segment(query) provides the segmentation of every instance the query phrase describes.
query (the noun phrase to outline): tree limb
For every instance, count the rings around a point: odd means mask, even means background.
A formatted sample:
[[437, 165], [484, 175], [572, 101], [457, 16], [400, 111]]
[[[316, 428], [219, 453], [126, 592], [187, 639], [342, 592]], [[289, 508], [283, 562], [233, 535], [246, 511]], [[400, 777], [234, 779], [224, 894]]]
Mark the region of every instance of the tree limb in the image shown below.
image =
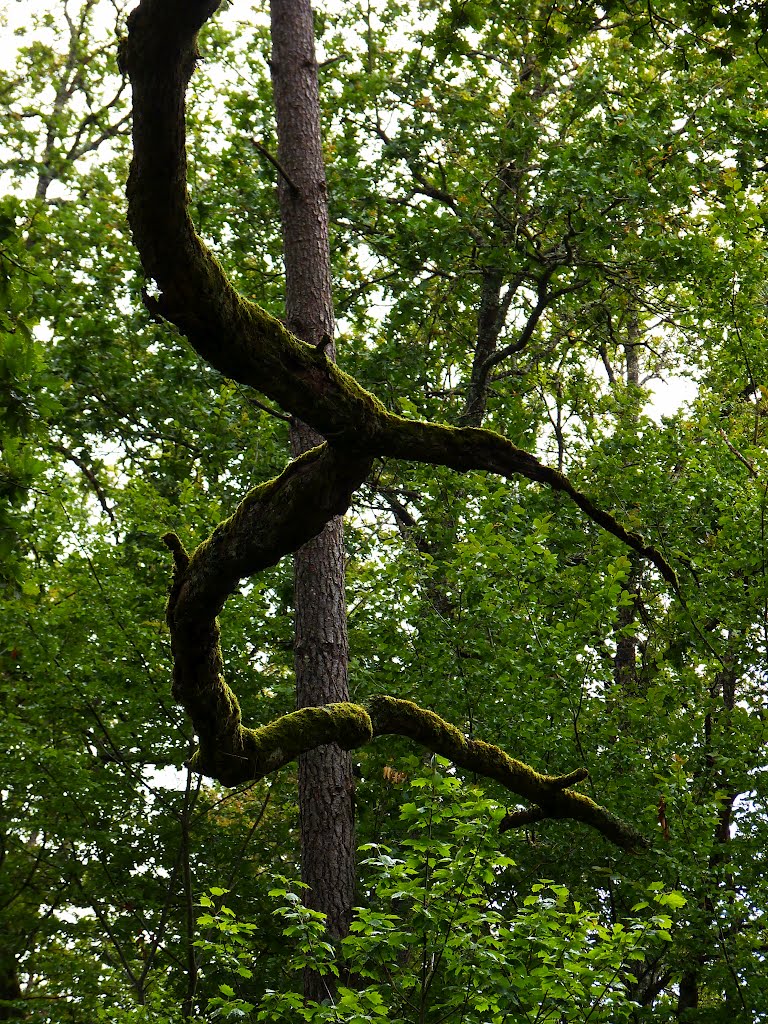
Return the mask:
[[478, 469], [508, 477], [522, 476], [568, 494], [589, 518], [652, 562], [671, 587], [678, 588], [675, 572], [661, 553], [638, 534], [623, 527], [612, 514], [599, 508], [563, 475], [493, 431], [405, 420], [388, 412], [382, 403], [313, 347], [300, 342], [275, 318], [237, 293], [222, 268], [197, 235], [187, 209], [184, 96], [197, 56], [197, 31], [219, 6], [219, 0], [144, 0], [130, 16], [125, 62], [134, 90], [134, 153], [128, 185], [129, 219], [146, 274], [158, 285], [159, 297], [146, 300], [151, 311], [175, 324], [209, 364], [230, 378], [260, 391], [323, 435], [337, 449], [370, 457], [383, 456], [447, 466], [462, 472]]
[[[512, 792], [536, 804], [541, 817], [570, 818], [585, 822], [625, 849], [638, 848], [644, 844], [637, 832], [586, 797], [567, 788], [587, 777], [584, 768], [562, 777], [543, 776], [488, 743], [466, 739], [459, 730], [435, 714], [409, 702], [386, 696], [375, 697], [364, 706], [349, 703], [303, 708], [256, 730], [243, 727], [238, 700], [224, 678], [217, 615], [238, 579], [278, 561], [286, 548], [303, 544], [330, 514], [341, 512], [368, 471], [368, 460], [357, 461], [324, 445], [300, 456], [277, 478], [252, 490], [234, 514], [189, 556], [176, 535], [168, 534], [164, 539], [174, 556], [175, 570], [167, 611], [174, 662], [174, 695], [189, 713], [201, 743], [189, 766], [229, 786], [261, 778], [316, 747], [333, 742], [347, 750], [362, 746], [378, 735], [395, 734], [409, 738], [466, 769], [496, 780]], [[308, 490], [318, 498], [310, 509], [304, 499]], [[505, 819], [504, 828], [521, 823], [512, 815]]]
[[262, 777], [309, 750], [332, 741], [349, 750], [387, 733], [405, 736], [450, 759], [459, 766], [496, 780], [538, 809], [519, 813], [583, 820], [623, 848], [638, 848], [644, 844], [637, 832], [586, 797], [567, 787], [585, 777], [583, 769], [562, 777], [543, 776], [489, 744], [467, 739], [458, 729], [430, 711], [392, 697], [376, 697], [365, 706], [346, 703], [304, 708], [256, 730], [243, 728], [238, 700], [224, 679], [217, 616], [239, 580], [267, 567], [314, 536], [333, 515], [343, 513], [367, 474], [373, 457], [385, 456], [450, 467], [461, 472], [479, 470], [532, 480], [568, 494], [589, 518], [649, 560], [675, 589], [677, 576], [662, 554], [575, 488], [567, 478], [493, 431], [410, 421], [389, 413], [381, 402], [330, 361], [321, 349], [302, 343], [264, 309], [240, 296], [196, 233], [187, 209], [184, 92], [197, 60], [197, 32], [218, 7], [220, 0], [143, 0], [129, 18], [129, 35], [122, 57], [134, 91], [134, 153], [128, 185], [129, 219], [145, 272], [157, 287], [157, 298], [145, 298], [149, 310], [177, 325], [201, 357], [225, 376], [259, 391], [323, 435], [328, 442], [295, 459], [278, 477], [250, 491], [233, 515], [189, 556], [173, 533], [164, 538], [174, 557], [175, 569], [167, 610], [174, 662], [174, 696], [185, 706], [201, 742], [190, 766], [228, 786]]
[[466, 738], [461, 731], [434, 713], [411, 702], [387, 696], [376, 696], [364, 704], [342, 703], [300, 709], [256, 730], [241, 728], [233, 736], [230, 750], [217, 749], [213, 760], [203, 753], [203, 742], [189, 764], [192, 769], [231, 785], [260, 779], [286, 765], [317, 746], [334, 742], [349, 750], [366, 745], [375, 737], [390, 734], [409, 738], [467, 770], [498, 782], [511, 792], [537, 805], [534, 809], [508, 814], [501, 826], [502, 830], [535, 821], [551, 818], [577, 820], [589, 825], [621, 848], [637, 851], [648, 845], [645, 839], [633, 828], [587, 797], [568, 788], [587, 777], [587, 770], [580, 769], [561, 777], [540, 774], [529, 766], [509, 756], [497, 746]]

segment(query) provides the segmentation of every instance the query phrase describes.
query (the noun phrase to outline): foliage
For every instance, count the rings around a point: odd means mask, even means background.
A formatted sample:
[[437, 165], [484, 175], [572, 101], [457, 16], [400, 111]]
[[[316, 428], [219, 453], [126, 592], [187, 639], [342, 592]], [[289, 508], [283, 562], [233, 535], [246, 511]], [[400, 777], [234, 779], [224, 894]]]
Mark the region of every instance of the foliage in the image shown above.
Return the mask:
[[[326, 938], [322, 916], [302, 905], [300, 892], [285, 879], [270, 892], [289, 954], [283, 957], [283, 972], [288, 984], [307, 966], [355, 981], [355, 986], [340, 985], [337, 999], [304, 1006], [300, 993], [291, 989], [261, 991], [245, 1000], [226, 982], [210, 1003], [211, 1019], [343, 1021], [355, 1024], [371, 1021], [391, 1022], [461, 1020], [478, 1024], [512, 1019], [546, 1021], [629, 1021], [636, 1006], [628, 992], [633, 962], [642, 961], [652, 946], [671, 941], [669, 908], [681, 908], [686, 900], [679, 892], [663, 893], [661, 882], [651, 884], [648, 898], [632, 908], [634, 916], [613, 925], [603, 923], [604, 910], [587, 910], [564, 885], [548, 880], [531, 885], [529, 894], [512, 858], [500, 852], [497, 829], [504, 809], [458, 782], [447, 761], [437, 758], [428, 774], [414, 774], [408, 785], [412, 799], [401, 805], [400, 820], [407, 832], [398, 850], [374, 844], [363, 848], [365, 906], [358, 908], [350, 935], [343, 940], [341, 962]], [[201, 905], [217, 909], [198, 918], [200, 928], [215, 930], [216, 939], [199, 943], [235, 976], [252, 979], [252, 946], [256, 929], [217, 900], [227, 894], [220, 888], [201, 898]]]
[[[301, 906], [292, 773], [229, 794], [180, 772], [194, 737], [170, 696], [170, 657], [162, 607], [171, 569], [159, 537], [171, 529], [193, 548], [252, 486], [273, 477], [286, 463], [287, 423], [256, 394], [211, 370], [141, 306], [144, 281], [124, 223], [126, 97], [115, 56], [112, 3], [71, 2], [30, 14], [1, 85], [4, 188], [0, 212], [0, 569], [3, 575], [0, 644], [0, 1016], [21, 1007], [32, 1022], [223, 1020], [237, 1009], [254, 1019], [453, 1020], [534, 1019], [754, 1021], [768, 1004], [763, 958], [768, 836], [764, 755], [766, 627], [765, 73], [763, 16], [749, 5], [381, 2], [318, 12], [341, 363], [396, 413], [491, 426], [549, 461], [662, 550], [680, 573], [681, 595], [562, 500], [538, 485], [391, 462], [376, 463], [348, 518], [348, 589], [354, 701], [382, 691], [417, 702], [552, 775], [586, 765], [591, 795], [636, 824], [654, 844], [648, 857], [617, 856], [600, 838], [555, 821], [498, 836], [502, 792], [464, 787], [446, 766], [423, 767], [396, 738], [359, 753], [356, 801], [362, 853], [359, 914], [338, 966], [318, 920]], [[201, 233], [244, 292], [278, 314], [282, 291], [276, 209], [265, 14], [234, 4], [203, 35], [190, 112], [191, 208]], [[248, 580], [224, 612], [224, 670], [237, 683], [245, 718], [261, 724], [292, 708], [290, 571], [283, 563]], [[303, 1007], [298, 975], [309, 958], [342, 980], [337, 1006]], [[684, 379], [691, 399], [664, 409], [665, 381]], [[210, 892], [201, 925], [194, 893]]]
[[39, 448], [44, 436], [44, 422], [54, 413], [56, 406], [51, 390], [52, 378], [45, 372], [40, 345], [33, 333], [34, 322], [30, 309], [34, 292], [53, 283], [49, 274], [29, 257], [23, 242], [23, 207], [8, 195], [0, 205], [0, 392], [2, 399], [0, 412], [0, 579], [25, 586], [28, 594], [36, 593], [34, 584], [23, 581], [23, 563], [18, 548], [24, 545], [24, 518], [22, 509], [30, 488], [41, 470]]

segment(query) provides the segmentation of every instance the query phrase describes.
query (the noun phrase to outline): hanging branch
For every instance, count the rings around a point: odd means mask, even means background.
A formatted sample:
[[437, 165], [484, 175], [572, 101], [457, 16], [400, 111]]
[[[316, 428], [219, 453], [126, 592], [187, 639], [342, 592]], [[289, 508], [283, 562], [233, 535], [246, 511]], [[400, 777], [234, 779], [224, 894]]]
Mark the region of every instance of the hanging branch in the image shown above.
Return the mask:
[[637, 849], [645, 843], [635, 830], [586, 797], [568, 788], [587, 776], [583, 768], [563, 777], [543, 776], [492, 745], [466, 739], [458, 729], [430, 711], [392, 697], [376, 697], [366, 705], [340, 704], [304, 708], [257, 730], [243, 728], [238, 700], [224, 679], [217, 617], [239, 580], [266, 568], [316, 535], [331, 517], [344, 512], [378, 456], [528, 479], [567, 494], [591, 520], [650, 561], [673, 588], [677, 589], [676, 573], [660, 552], [577, 489], [564, 475], [490, 430], [410, 421], [389, 413], [383, 404], [328, 359], [322, 348], [303, 344], [265, 310], [240, 296], [196, 233], [187, 209], [184, 94], [197, 59], [197, 32], [219, 6], [219, 0], [143, 0], [129, 18], [129, 36], [121, 54], [134, 91], [134, 153], [128, 185], [129, 219], [145, 272], [157, 287], [157, 298], [144, 298], [151, 312], [175, 324], [202, 358], [225, 376], [253, 388], [318, 431], [327, 441], [290, 463], [281, 475], [249, 493], [233, 515], [190, 555], [172, 533], [164, 538], [174, 557], [175, 571], [167, 611], [174, 662], [174, 696], [185, 706], [201, 741], [191, 766], [229, 786], [262, 777], [316, 746], [331, 742], [352, 750], [387, 732], [408, 737], [466, 769], [495, 780], [536, 806], [507, 815], [506, 828], [545, 817], [570, 818], [589, 824], [622, 848]]

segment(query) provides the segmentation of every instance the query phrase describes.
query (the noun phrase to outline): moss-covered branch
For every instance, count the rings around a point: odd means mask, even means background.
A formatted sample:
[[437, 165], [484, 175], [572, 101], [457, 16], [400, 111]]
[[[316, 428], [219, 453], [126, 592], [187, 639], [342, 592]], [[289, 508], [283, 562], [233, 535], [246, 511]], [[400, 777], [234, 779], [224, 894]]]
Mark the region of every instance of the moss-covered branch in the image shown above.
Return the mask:
[[[224, 678], [217, 614], [239, 579], [277, 562], [285, 550], [291, 550], [315, 535], [331, 515], [344, 511], [352, 493], [368, 471], [367, 459], [343, 455], [323, 444], [295, 460], [280, 476], [250, 491], [235, 513], [190, 555], [174, 533], [164, 538], [174, 558], [174, 576], [166, 610], [174, 659], [174, 696], [189, 713], [199, 738], [199, 748], [192, 761], [194, 769], [229, 786], [261, 778], [316, 747], [333, 742], [348, 750], [362, 746], [378, 735], [399, 734], [451, 760], [455, 765], [501, 783], [507, 789], [537, 806], [507, 817], [504, 827], [546, 818], [570, 818], [585, 822], [622, 847], [633, 848], [643, 844], [637, 832], [591, 800], [568, 788], [587, 777], [583, 769], [562, 777], [544, 776], [490, 744], [465, 738], [461, 731], [435, 714], [412, 703], [387, 696], [374, 697], [365, 707], [348, 703], [301, 709], [255, 731], [242, 725], [239, 702]], [[317, 496], [313, 504], [307, 505], [307, 492]]]
[[319, 533], [330, 519], [347, 511], [352, 495], [368, 475], [371, 460], [363, 455], [342, 454], [324, 444], [305, 453], [291, 462], [279, 476], [251, 490], [232, 515], [217, 526], [209, 538], [196, 548], [185, 564], [177, 592], [169, 605], [169, 616], [176, 628], [195, 627], [216, 617], [239, 581], [275, 564], [286, 554], [294, 551]]
[[[280, 476], [250, 492], [231, 518], [222, 523], [190, 556], [174, 533], [163, 538], [173, 554], [175, 569], [167, 610], [174, 662], [174, 695], [190, 715], [200, 743], [191, 766], [228, 786], [261, 778], [318, 746], [334, 742], [347, 749], [363, 746], [376, 736], [394, 734], [406, 737], [468, 770], [501, 783], [508, 790], [536, 805], [535, 809], [507, 817], [506, 827], [545, 817], [568, 817], [587, 823], [625, 849], [642, 845], [638, 833], [588, 798], [567, 788], [586, 778], [584, 769], [563, 777], [544, 776], [490, 744], [465, 738], [461, 731], [432, 712], [406, 701], [386, 696], [374, 697], [366, 706], [343, 704], [301, 709], [255, 731], [242, 725], [239, 702], [224, 678], [217, 613], [239, 578], [277, 562], [283, 553], [313, 537], [330, 515], [343, 511], [355, 486], [367, 474], [368, 462], [341, 455], [324, 445], [296, 459]], [[304, 500], [308, 489], [319, 497], [310, 508]]]
[[209, 737], [200, 734], [200, 747], [190, 760], [190, 766], [196, 771], [229, 786], [260, 779], [297, 759], [300, 755], [325, 744], [336, 743], [344, 749], [352, 749], [363, 746], [371, 740], [373, 735], [370, 716], [362, 706], [349, 703], [342, 703], [300, 709], [256, 730], [240, 726], [228, 732], [225, 744], [218, 735], [213, 742], [208, 742]]
[[370, 462], [366, 457], [343, 455], [323, 444], [295, 459], [280, 476], [251, 490], [232, 516], [220, 524], [208, 539], [188, 555], [175, 533], [163, 538], [173, 554], [175, 567], [166, 613], [174, 659], [173, 694], [185, 707], [199, 736], [202, 762], [217, 766], [211, 773], [224, 782], [240, 780], [238, 761], [248, 757], [243, 751], [244, 736], [238, 699], [225, 681], [217, 615], [239, 580], [278, 562], [286, 552], [293, 551], [317, 534], [331, 517], [346, 511], [352, 494], [368, 473]]
[[203, 358], [226, 376], [256, 389], [317, 430], [337, 449], [373, 457], [386, 456], [451, 467], [459, 471], [480, 470], [511, 477], [520, 475], [568, 494], [589, 518], [651, 561], [673, 588], [677, 586], [675, 571], [660, 552], [577, 489], [567, 478], [493, 431], [410, 421], [387, 412], [382, 403], [326, 358], [324, 353], [295, 339], [277, 320], [236, 292], [218, 262], [198, 237], [188, 213], [184, 108], [186, 87], [195, 65], [197, 31], [219, 6], [218, 0], [144, 0], [131, 15], [123, 61], [132, 81], [134, 101], [134, 153], [128, 187], [129, 219], [146, 274], [157, 284], [159, 297], [146, 300], [153, 310], [177, 326]]
[[149, 309], [176, 325], [205, 360], [223, 374], [262, 393], [321, 433], [328, 442], [294, 461], [279, 477], [252, 491], [212, 536], [188, 556], [175, 534], [165, 538], [174, 555], [175, 571], [167, 612], [174, 658], [174, 694], [188, 711], [201, 741], [193, 766], [227, 785], [264, 776], [314, 747], [331, 742], [353, 749], [386, 732], [405, 736], [451, 759], [456, 765], [493, 779], [535, 806], [508, 816], [507, 825], [549, 817], [566, 817], [585, 822], [625, 849], [643, 845], [637, 833], [592, 801], [568, 788], [585, 777], [581, 770], [558, 778], [542, 775], [491, 745], [466, 739], [460, 731], [433, 713], [391, 697], [378, 697], [365, 708], [350, 703], [303, 709], [258, 730], [243, 728], [238, 700], [224, 679], [217, 615], [239, 580], [274, 563], [317, 533], [328, 519], [345, 510], [374, 457], [383, 456], [447, 466], [459, 471], [481, 470], [511, 477], [519, 475], [568, 494], [590, 519], [647, 558], [675, 588], [675, 573], [662, 554], [575, 488], [566, 477], [492, 431], [409, 421], [388, 413], [382, 403], [326, 358], [324, 352], [301, 343], [264, 310], [240, 296], [196, 233], [188, 212], [184, 109], [186, 88], [197, 59], [197, 32], [219, 6], [219, 0], [143, 0], [129, 17], [129, 36], [121, 56], [134, 88], [134, 152], [128, 188], [130, 222], [146, 275], [156, 285], [156, 297], [144, 296]]
[[647, 845], [642, 836], [633, 828], [587, 797], [569, 788], [587, 777], [586, 770], [580, 769], [565, 776], [543, 775], [491, 744], [468, 739], [455, 727], [434, 713], [411, 702], [381, 695], [362, 705], [343, 703], [300, 709], [256, 730], [240, 727], [232, 733], [227, 748], [206, 742], [202, 735], [200, 749], [192, 758], [191, 767], [228, 785], [260, 779], [320, 745], [335, 742], [345, 749], [360, 748], [379, 735], [393, 734], [410, 738], [427, 749], [446, 757], [459, 767], [498, 782], [510, 792], [536, 805], [533, 809], [510, 813], [502, 822], [502, 830], [549, 818], [572, 819], [587, 824], [624, 849], [637, 850]]

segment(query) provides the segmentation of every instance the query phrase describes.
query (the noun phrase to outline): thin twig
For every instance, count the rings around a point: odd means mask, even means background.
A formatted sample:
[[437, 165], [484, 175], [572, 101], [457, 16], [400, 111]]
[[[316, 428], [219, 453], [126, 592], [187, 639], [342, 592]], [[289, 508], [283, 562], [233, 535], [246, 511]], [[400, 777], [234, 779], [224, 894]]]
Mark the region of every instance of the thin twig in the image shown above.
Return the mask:
[[278, 172], [287, 184], [293, 194], [297, 194], [299, 191], [298, 187], [289, 176], [279, 161], [270, 152], [265, 146], [252, 137], [250, 141], [253, 146], [259, 154], [263, 156]]

